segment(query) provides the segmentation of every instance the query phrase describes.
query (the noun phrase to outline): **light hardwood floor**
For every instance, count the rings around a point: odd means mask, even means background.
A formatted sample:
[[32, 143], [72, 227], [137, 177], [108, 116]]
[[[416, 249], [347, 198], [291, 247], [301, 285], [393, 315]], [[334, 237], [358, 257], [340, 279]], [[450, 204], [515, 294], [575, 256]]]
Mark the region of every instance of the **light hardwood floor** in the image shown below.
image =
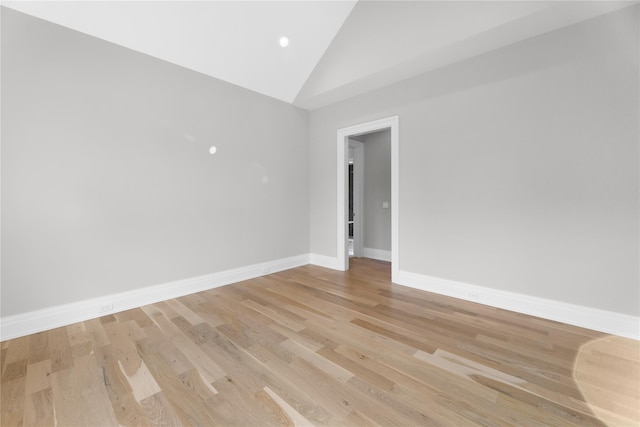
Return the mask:
[[307, 266], [1, 343], [1, 426], [233, 425], [254, 426], [272, 425], [385, 426], [441, 425], [548, 426], [640, 426], [640, 352], [639, 342], [390, 284], [390, 264], [364, 259], [351, 259], [351, 271], [343, 273]]

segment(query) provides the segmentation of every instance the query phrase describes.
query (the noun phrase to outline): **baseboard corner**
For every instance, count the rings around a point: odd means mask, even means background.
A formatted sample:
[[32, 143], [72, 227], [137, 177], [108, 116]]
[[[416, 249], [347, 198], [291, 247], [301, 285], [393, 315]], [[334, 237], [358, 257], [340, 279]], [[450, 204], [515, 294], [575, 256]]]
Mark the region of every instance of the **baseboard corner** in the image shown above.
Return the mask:
[[363, 250], [363, 257], [381, 261], [392, 262], [392, 252], [387, 250], [378, 249], [365, 247]]
[[317, 254], [311, 253], [309, 257], [310, 264], [318, 266], [335, 270], [344, 270], [339, 267], [338, 257], [333, 257]]

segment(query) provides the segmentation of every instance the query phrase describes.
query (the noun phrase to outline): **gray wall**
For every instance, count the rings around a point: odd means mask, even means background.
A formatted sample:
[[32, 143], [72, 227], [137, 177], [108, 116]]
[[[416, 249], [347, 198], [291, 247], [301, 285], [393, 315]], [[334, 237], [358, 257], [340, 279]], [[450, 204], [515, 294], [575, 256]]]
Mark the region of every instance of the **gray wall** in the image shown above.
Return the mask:
[[[363, 202], [364, 218], [363, 229], [364, 239], [363, 243], [365, 248], [379, 249], [389, 251], [391, 250], [391, 138], [389, 129], [384, 131], [376, 132], [362, 136], [361, 140], [364, 144], [363, 149], [364, 165]], [[389, 208], [383, 209], [383, 202], [389, 202]]]
[[536, 37], [311, 113], [310, 182], [311, 206], [311, 253], [336, 257], [336, 130], [375, 119], [400, 115], [399, 266], [401, 270], [638, 316], [640, 312], [639, 265], [639, 172], [638, 6]]
[[[309, 253], [309, 210], [307, 162], [309, 125], [306, 111], [162, 61], [2, 7], [2, 316], [33, 310], [301, 254]], [[207, 152], [212, 144], [219, 148], [215, 157]]]

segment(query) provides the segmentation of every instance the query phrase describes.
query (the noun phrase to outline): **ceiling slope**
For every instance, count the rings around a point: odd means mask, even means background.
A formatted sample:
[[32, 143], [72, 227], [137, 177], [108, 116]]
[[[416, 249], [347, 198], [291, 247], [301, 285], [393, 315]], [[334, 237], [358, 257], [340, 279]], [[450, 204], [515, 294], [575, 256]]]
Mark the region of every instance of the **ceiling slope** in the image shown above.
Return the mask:
[[539, 1], [380, 1], [360, 1], [356, 6], [296, 97], [294, 104], [307, 109], [316, 109], [495, 49], [638, 3], [634, 2], [592, 1], [547, 2]]

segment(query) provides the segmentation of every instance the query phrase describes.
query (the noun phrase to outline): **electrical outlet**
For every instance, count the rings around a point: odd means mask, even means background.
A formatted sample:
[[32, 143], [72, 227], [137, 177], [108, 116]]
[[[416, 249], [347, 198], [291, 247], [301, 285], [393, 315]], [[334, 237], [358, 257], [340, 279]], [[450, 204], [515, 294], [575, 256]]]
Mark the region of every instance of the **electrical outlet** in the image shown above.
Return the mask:
[[111, 311], [115, 308], [114, 307], [113, 303], [109, 304], [107, 304], [100, 307], [99, 310], [100, 313], [103, 313]]
[[476, 302], [479, 298], [479, 294], [476, 292], [469, 292], [468, 295], [469, 299], [476, 300]]
[[262, 269], [262, 271], [265, 275], [266, 274], [270, 273], [270, 267], [266, 266], [265, 265]]

